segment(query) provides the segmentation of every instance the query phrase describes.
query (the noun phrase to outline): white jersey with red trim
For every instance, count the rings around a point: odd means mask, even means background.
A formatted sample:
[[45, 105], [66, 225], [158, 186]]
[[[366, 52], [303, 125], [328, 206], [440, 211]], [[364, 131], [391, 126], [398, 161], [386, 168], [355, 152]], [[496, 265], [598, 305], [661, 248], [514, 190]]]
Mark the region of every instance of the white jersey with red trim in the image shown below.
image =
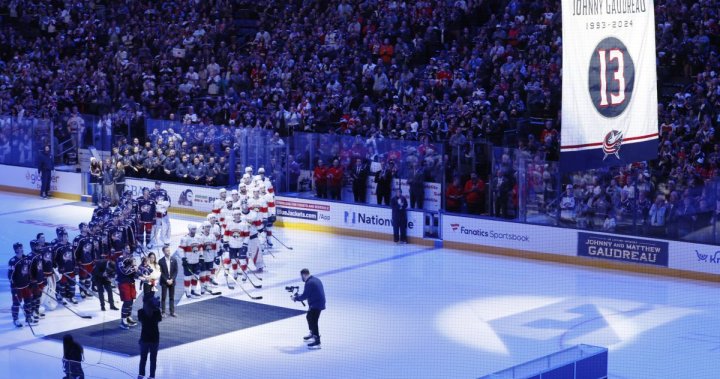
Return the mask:
[[253, 210], [249, 210], [248, 214], [243, 212], [242, 219], [250, 225], [250, 236], [254, 235], [263, 230], [263, 225], [262, 220], [258, 213]]
[[220, 211], [220, 215], [218, 218], [219, 223], [222, 230], [224, 230], [228, 221], [232, 219], [232, 215], [233, 209], [225, 207]]
[[178, 247], [178, 251], [182, 257], [186, 258], [188, 264], [194, 264], [199, 263], [200, 255], [202, 251], [202, 242], [197, 234], [194, 236], [190, 236], [189, 234], [181, 238], [180, 243]]
[[219, 219], [221, 211], [221, 210], [225, 208], [226, 206], [226, 200], [224, 199], [219, 199], [219, 198], [214, 200], [213, 204], [212, 213], [214, 213]]
[[228, 244], [232, 248], [239, 248], [249, 243], [250, 232], [251, 228], [250, 224], [243, 218], [240, 222], [235, 222], [234, 220], [230, 220], [227, 225], [226, 229], [224, 233], [224, 239]]
[[276, 212], [275, 197], [273, 193], [265, 193], [264, 198], [266, 202], [268, 210], [268, 217], [271, 216], [276, 216]]
[[163, 218], [168, 215], [167, 214], [170, 203], [165, 197], [159, 197], [156, 201], [156, 217], [159, 218]]
[[213, 261], [217, 255], [218, 243], [216, 237], [211, 230], [209, 234], [200, 233], [199, 239], [202, 245], [202, 250], [201, 254], [205, 262]]
[[[219, 223], [217, 223], [211, 226], [210, 234], [215, 238], [215, 240], [220, 244], [221, 244], [223, 235], [223, 232], [221, 227]], [[220, 245], [218, 245], [218, 250], [220, 247]]]
[[254, 210], [258, 215], [263, 222], [268, 216], [268, 206], [267, 202], [263, 196], [256, 198], [252, 198], [248, 201], [248, 205], [250, 209]]

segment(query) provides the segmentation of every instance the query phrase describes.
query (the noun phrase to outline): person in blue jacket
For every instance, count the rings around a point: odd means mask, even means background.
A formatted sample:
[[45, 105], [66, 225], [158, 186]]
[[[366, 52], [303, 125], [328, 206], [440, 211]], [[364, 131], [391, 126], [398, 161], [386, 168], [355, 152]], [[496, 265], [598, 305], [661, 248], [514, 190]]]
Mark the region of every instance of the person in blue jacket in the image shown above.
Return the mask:
[[38, 156], [38, 172], [41, 177], [41, 182], [40, 195], [43, 199], [47, 199], [49, 196], [52, 173], [54, 169], [54, 164], [49, 145], [45, 145], [43, 149]]
[[306, 267], [300, 271], [302, 279], [305, 284], [304, 289], [302, 294], [296, 294], [293, 298], [294, 301], [303, 301], [307, 300], [309, 309], [306, 316], [310, 332], [311, 333], [302, 338], [309, 343], [307, 348], [314, 349], [319, 349], [321, 345], [318, 323], [319, 318], [322, 310], [326, 309], [326, 299], [323, 285], [319, 278], [312, 276]]

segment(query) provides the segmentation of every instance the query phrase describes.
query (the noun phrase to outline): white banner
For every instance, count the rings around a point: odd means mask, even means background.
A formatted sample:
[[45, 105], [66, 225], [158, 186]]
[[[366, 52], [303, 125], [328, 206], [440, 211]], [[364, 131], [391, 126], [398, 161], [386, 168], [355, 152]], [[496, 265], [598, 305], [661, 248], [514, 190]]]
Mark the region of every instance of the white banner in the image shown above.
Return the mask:
[[720, 275], [720, 246], [709, 245], [686, 242], [674, 241], [669, 241], [669, 268], [697, 272], [716, 274]]
[[577, 231], [572, 229], [566, 229], [537, 225], [522, 224], [476, 218], [447, 215], [442, 216], [442, 237], [444, 241], [480, 245], [567, 256], [575, 256], [577, 251]]
[[562, 116], [561, 167], [567, 172], [602, 166], [618, 165], [656, 158], [658, 133], [654, 5], [652, 0], [562, 0]]
[[[290, 222], [300, 222], [338, 228], [358, 230], [392, 235], [392, 210], [388, 207], [380, 207], [341, 203], [309, 199], [278, 196], [276, 202], [278, 218]], [[421, 238], [423, 234], [423, 212], [408, 211], [408, 236]]]
[[[162, 188], [166, 190], [170, 198], [171, 208], [178, 208], [210, 213], [214, 200], [218, 197], [219, 189], [201, 186], [196, 186], [185, 184], [163, 182]], [[146, 187], [152, 190], [154, 187], [154, 181], [134, 178], [126, 178], [126, 190], [133, 190], [133, 196], [137, 197], [142, 195], [142, 188]]]
[[[25, 189], [40, 190], [41, 182], [41, 177], [37, 170], [38, 169], [13, 166], [0, 165], [0, 185], [21, 188]], [[59, 192], [77, 195], [82, 194], [82, 182], [80, 173], [57, 171], [52, 172], [50, 187], [52, 192]]]

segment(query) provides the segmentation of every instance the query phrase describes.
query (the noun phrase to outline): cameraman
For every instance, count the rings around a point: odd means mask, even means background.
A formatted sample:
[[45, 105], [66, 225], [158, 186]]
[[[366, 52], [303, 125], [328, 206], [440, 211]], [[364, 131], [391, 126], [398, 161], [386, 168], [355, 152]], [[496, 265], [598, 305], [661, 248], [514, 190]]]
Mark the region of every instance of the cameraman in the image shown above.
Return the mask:
[[309, 270], [305, 268], [300, 271], [302, 279], [305, 284], [302, 295], [294, 294], [293, 301], [301, 301], [308, 300], [309, 309], [306, 317], [310, 331], [308, 336], [303, 337], [304, 340], [310, 342], [307, 348], [314, 349], [319, 349], [321, 344], [318, 323], [321, 311], [325, 309], [326, 300], [323, 285], [320, 279], [310, 275]]

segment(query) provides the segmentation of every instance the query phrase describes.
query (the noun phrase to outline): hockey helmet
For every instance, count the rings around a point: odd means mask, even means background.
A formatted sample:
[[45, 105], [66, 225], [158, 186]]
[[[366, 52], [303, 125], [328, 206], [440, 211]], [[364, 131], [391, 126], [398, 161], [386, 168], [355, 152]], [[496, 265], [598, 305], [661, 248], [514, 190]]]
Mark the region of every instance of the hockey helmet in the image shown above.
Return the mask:
[[215, 219], [218, 217], [213, 213], [209, 213], [208, 215], [207, 213], [206, 220], [210, 221], [209, 220]]
[[191, 224], [188, 224], [188, 230], [190, 231], [195, 230], [197, 229], [197, 225], [193, 223], [189, 223]]
[[263, 174], [265, 173], [265, 169], [262, 167], [258, 169], [258, 174]]
[[61, 226], [56, 228], [56, 236], [59, 237], [63, 235], [67, 235], [67, 232], [64, 227]]
[[252, 170], [252, 166], [246, 166], [244, 171], [246, 172], [244, 173], [252, 173], [253, 169]]
[[223, 188], [222, 187], [219, 191], [219, 196], [221, 197], [227, 194], [227, 189]]
[[203, 229], [208, 228], [212, 227], [211, 226], [211, 224], [207, 221], [203, 221], [205, 222], [202, 222], [201, 226]]
[[238, 191], [236, 190], [232, 190], [231, 193], [232, 197], [233, 196], [239, 195]]

